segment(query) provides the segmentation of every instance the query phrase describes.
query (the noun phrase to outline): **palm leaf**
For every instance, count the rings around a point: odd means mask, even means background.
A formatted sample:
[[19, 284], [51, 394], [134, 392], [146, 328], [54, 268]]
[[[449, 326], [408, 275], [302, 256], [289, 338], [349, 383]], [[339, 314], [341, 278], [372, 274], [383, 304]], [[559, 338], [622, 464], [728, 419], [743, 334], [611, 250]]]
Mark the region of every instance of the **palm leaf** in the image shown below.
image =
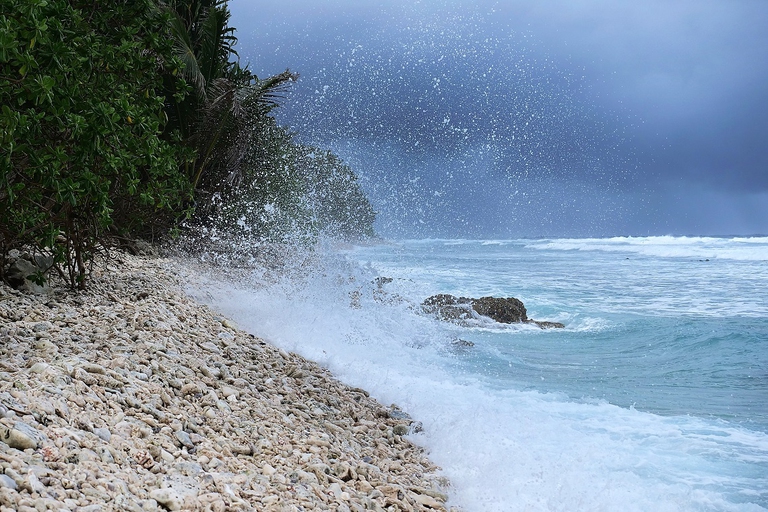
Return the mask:
[[280, 100], [285, 98], [284, 94], [292, 82], [298, 81], [299, 75], [288, 70], [266, 79], [256, 79], [255, 83], [241, 89], [240, 94], [241, 101], [246, 107], [269, 111], [278, 106]]
[[206, 78], [201, 69], [191, 40], [190, 35], [184, 20], [176, 11], [169, 9], [171, 16], [171, 29], [175, 39], [174, 44], [176, 55], [183, 63], [182, 75], [184, 79], [195, 87], [195, 91], [201, 99], [205, 99], [206, 95]]

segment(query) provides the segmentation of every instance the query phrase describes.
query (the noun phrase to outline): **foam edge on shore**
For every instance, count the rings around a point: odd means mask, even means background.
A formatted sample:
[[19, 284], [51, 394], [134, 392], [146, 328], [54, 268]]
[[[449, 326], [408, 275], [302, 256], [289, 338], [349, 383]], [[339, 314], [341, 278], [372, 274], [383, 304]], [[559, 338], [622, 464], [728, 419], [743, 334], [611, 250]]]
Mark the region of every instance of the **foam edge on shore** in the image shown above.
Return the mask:
[[391, 510], [446, 511], [448, 483], [420, 449], [405, 438], [410, 422], [396, 407], [384, 407], [362, 390], [341, 384], [325, 368], [296, 354], [283, 351], [250, 334], [183, 293], [175, 268], [184, 262], [116, 254], [103, 269], [94, 271], [88, 292], [77, 292], [55, 287], [46, 295], [23, 294], [0, 284], [0, 512], [7, 510], [233, 510]]

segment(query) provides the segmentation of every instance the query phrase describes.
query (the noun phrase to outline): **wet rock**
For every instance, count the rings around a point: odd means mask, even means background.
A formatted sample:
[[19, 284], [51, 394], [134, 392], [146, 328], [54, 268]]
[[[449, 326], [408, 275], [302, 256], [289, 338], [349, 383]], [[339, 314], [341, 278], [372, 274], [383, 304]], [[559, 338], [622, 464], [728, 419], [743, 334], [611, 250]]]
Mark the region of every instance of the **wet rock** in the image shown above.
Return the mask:
[[424, 300], [421, 306], [423, 311], [429, 314], [433, 314], [442, 320], [450, 321], [467, 320], [473, 318], [472, 309], [472, 299], [465, 297], [457, 297], [447, 294], [439, 294], [431, 296]]
[[386, 415], [390, 418], [400, 420], [411, 420], [411, 416], [407, 413], [393, 406], [390, 410], [386, 411]]
[[500, 323], [516, 323], [528, 321], [526, 308], [520, 300], [512, 297], [506, 298], [483, 297], [478, 299], [474, 299], [472, 303], [472, 308], [480, 315], [489, 317]]
[[499, 323], [509, 324], [518, 323], [531, 323], [543, 328], [563, 328], [563, 324], [557, 322], [537, 321], [528, 318], [526, 309], [522, 301], [513, 297], [502, 298], [490, 297], [472, 298], [455, 296], [447, 294], [439, 294], [426, 298], [421, 305], [423, 312], [437, 316], [441, 320], [465, 323], [469, 320], [484, 317], [489, 318]]
[[393, 427], [393, 433], [396, 435], [403, 436], [409, 433], [409, 425], [399, 424]]
[[529, 322], [532, 323], [538, 326], [543, 329], [558, 328], [563, 328], [566, 326], [565, 325], [559, 322], [543, 321], [537, 321], [533, 320]]
[[458, 338], [451, 340], [451, 346], [457, 349], [464, 349], [472, 347], [476, 345], [473, 342], [459, 338]]

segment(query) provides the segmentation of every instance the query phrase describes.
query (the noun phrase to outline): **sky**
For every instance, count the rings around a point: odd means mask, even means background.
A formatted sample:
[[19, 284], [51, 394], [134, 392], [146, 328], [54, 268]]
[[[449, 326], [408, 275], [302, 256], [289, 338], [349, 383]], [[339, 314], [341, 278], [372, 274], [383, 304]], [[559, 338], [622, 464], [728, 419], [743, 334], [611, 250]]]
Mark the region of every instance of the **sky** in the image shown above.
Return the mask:
[[288, 68], [300, 75], [275, 114], [280, 122], [291, 127], [302, 142], [333, 150], [355, 170], [378, 213], [377, 231], [389, 237], [489, 238], [648, 235], [768, 235], [768, 29], [768, 2], [764, 0], [437, 0], [372, 2], [367, 0], [283, 0], [279, 2], [232, 0], [230, 4], [241, 60], [263, 79]]

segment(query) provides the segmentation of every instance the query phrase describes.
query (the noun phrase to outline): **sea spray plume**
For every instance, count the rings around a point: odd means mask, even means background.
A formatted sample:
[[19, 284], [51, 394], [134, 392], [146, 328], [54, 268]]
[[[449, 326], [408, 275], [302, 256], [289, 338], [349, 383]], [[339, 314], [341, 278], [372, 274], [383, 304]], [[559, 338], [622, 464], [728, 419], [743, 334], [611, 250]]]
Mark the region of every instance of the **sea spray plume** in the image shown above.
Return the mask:
[[342, 241], [362, 240], [374, 237], [373, 223], [375, 214], [352, 169], [329, 151], [296, 143], [293, 134], [277, 124], [272, 117], [253, 115], [248, 130], [247, 149], [244, 153], [238, 179], [219, 186], [207, 201], [183, 227], [178, 246], [182, 251], [194, 253], [216, 261], [249, 261], [262, 251], [261, 247], [270, 245], [295, 246], [306, 250], [322, 237]]

